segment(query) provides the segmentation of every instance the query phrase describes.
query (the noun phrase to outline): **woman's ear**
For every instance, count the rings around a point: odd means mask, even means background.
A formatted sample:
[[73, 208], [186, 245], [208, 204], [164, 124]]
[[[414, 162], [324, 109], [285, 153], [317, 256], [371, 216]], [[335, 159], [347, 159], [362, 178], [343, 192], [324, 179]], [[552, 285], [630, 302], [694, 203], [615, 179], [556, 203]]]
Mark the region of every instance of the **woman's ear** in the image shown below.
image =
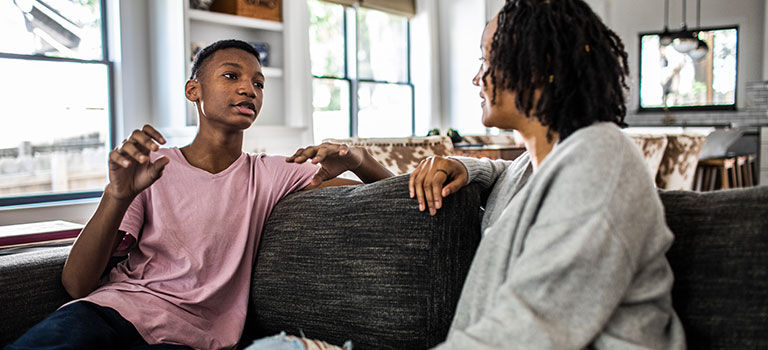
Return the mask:
[[185, 85], [185, 94], [187, 99], [192, 102], [199, 102], [200, 96], [200, 85], [198, 81], [196, 80], [188, 80]]

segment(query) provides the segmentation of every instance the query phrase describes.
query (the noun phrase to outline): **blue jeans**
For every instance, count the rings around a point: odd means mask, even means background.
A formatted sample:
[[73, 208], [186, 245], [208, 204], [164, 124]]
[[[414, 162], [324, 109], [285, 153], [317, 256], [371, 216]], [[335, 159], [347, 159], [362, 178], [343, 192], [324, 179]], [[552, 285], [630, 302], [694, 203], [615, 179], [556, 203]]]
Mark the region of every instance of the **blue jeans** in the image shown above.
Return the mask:
[[[301, 340], [297, 337], [287, 336], [285, 332], [283, 332], [278, 335], [259, 339], [243, 350], [307, 350], [307, 348]], [[347, 341], [343, 346], [343, 350], [352, 350], [352, 345], [350, 341]]]
[[88, 302], [79, 301], [59, 309], [48, 316], [42, 321], [30, 329], [13, 343], [3, 349], [8, 350], [25, 350], [29, 349], [50, 350], [95, 350], [114, 349], [139, 350], [143, 349], [162, 350], [166, 349], [171, 350], [192, 349], [188, 346], [160, 344], [150, 346], [146, 343], [132, 324], [120, 316], [117, 311]]

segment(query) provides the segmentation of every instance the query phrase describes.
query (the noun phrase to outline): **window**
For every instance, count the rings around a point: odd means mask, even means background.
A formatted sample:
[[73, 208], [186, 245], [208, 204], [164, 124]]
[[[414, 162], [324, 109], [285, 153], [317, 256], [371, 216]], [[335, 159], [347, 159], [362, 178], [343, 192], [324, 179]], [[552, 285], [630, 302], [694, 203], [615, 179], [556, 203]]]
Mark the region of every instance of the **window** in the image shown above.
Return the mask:
[[0, 38], [0, 95], [3, 101], [3, 111], [0, 118], [0, 206], [95, 197], [99, 197], [107, 181], [107, 155], [111, 145], [111, 64], [108, 60], [104, 18], [106, 13], [103, 0], [0, 0], [0, 31], [4, 34]]
[[697, 55], [695, 51], [681, 52], [678, 39], [667, 45], [661, 45], [661, 33], [641, 34], [640, 39], [640, 110], [658, 110], [666, 108], [678, 110], [735, 110], [737, 75], [738, 27], [703, 29], [692, 34], [706, 50]]
[[366, 137], [402, 137], [414, 135], [414, 107], [413, 102], [414, 90], [410, 75], [409, 23], [406, 17], [360, 7], [349, 7], [316, 0], [308, 0], [310, 15], [310, 40], [311, 66], [313, 77], [313, 131], [316, 144], [327, 138], [341, 138], [353, 136]]

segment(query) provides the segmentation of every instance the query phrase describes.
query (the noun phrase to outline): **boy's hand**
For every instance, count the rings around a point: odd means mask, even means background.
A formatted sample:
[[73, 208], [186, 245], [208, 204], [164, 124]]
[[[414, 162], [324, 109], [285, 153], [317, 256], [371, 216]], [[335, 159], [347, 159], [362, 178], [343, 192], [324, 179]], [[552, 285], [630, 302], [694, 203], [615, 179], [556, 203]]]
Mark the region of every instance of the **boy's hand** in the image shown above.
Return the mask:
[[[442, 207], [442, 198], [443, 198], [455, 192], [468, 183], [468, 176], [467, 171], [462, 163], [454, 159], [447, 158], [440, 156], [432, 156], [422, 160], [415, 170], [411, 173], [409, 181], [409, 190], [411, 199], [416, 195], [419, 205], [419, 210], [423, 211], [428, 207], [430, 215], [435, 215], [437, 210]], [[449, 181], [447, 185], [443, 186], [447, 181]]]
[[165, 145], [166, 141], [160, 133], [151, 126], [146, 125], [140, 130], [134, 130], [129, 138], [124, 141], [121, 145], [110, 152], [109, 159], [109, 178], [110, 182], [107, 186], [105, 193], [119, 200], [131, 200], [142, 191], [161, 177], [162, 171], [169, 161], [165, 156], [152, 163], [149, 156], [150, 152], [159, 150], [159, 146], [155, 141]]
[[321, 164], [321, 168], [312, 179], [310, 185], [317, 186], [323, 182], [333, 178], [348, 170], [355, 170], [362, 164], [365, 154], [365, 150], [358, 147], [350, 147], [345, 144], [326, 143], [315, 146], [298, 149], [293, 156], [286, 158], [286, 162], [301, 163], [311, 160], [312, 164]]

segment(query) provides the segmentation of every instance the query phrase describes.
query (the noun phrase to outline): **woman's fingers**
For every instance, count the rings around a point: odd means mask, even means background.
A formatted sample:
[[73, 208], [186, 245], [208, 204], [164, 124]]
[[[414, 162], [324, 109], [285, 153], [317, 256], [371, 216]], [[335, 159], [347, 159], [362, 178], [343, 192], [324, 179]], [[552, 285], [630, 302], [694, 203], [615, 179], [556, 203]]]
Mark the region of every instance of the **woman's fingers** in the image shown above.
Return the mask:
[[410, 176], [409, 181], [409, 193], [411, 198], [416, 197], [418, 202], [420, 211], [429, 210], [430, 215], [435, 215], [438, 209], [442, 208], [443, 198], [457, 191], [467, 183], [467, 176], [460, 162], [455, 160], [437, 156], [432, 156], [421, 161], [420, 163]]
[[442, 206], [442, 193], [443, 185], [447, 179], [447, 172], [441, 169], [434, 169], [433, 175], [431, 176], [432, 180], [430, 182], [431, 189], [433, 201], [434, 209], [440, 209]]
[[427, 159], [422, 159], [419, 164], [414, 171], [410, 174], [409, 179], [409, 192], [410, 198], [414, 198], [415, 194], [415, 187], [416, 179], [421, 170], [422, 167], [426, 160]]

